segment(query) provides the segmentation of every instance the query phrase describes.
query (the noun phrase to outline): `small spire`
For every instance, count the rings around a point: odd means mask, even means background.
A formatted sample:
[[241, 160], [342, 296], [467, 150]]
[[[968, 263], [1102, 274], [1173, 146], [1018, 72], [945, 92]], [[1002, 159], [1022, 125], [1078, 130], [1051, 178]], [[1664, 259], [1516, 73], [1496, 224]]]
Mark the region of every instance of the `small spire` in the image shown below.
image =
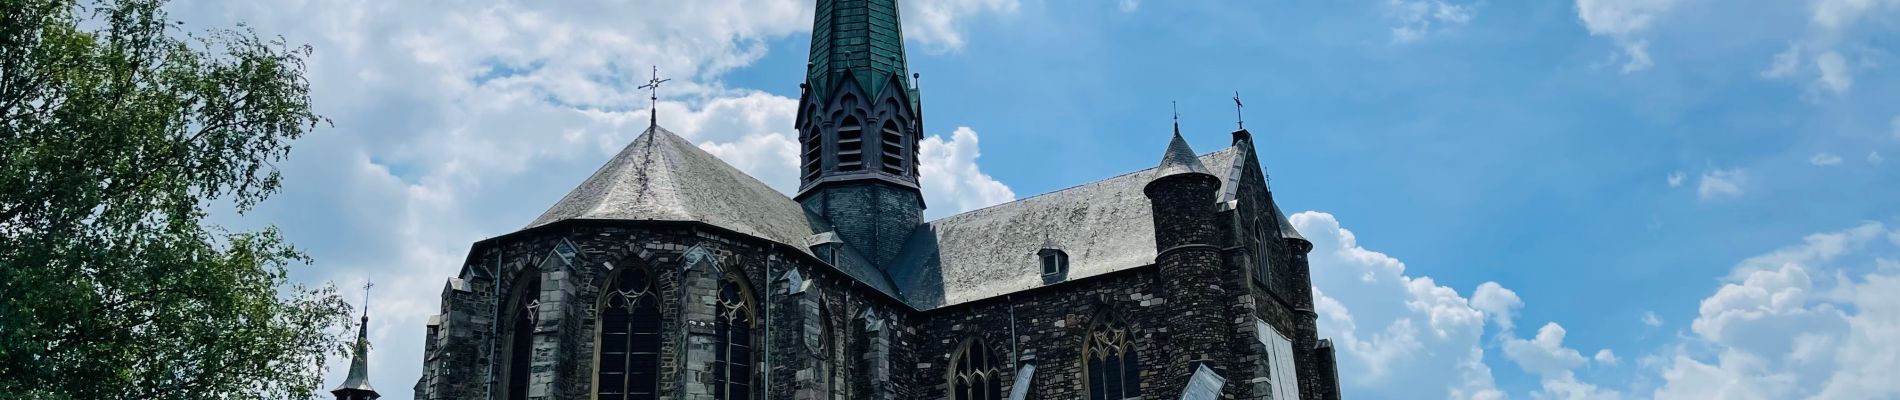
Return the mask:
[[344, 382], [331, 391], [339, 400], [374, 400], [380, 396], [368, 382], [367, 363], [369, 344], [367, 337], [367, 327], [368, 291], [374, 285], [366, 279], [364, 287], [365, 297], [359, 330], [348, 374]]
[[645, 89], [650, 91], [650, 126], [657, 126], [657, 90], [660, 84], [671, 80], [670, 78], [666, 79], [659, 79], [657, 72], [657, 66], [653, 66], [652, 71], [652, 77], [647, 84], [637, 87], [640, 89]]

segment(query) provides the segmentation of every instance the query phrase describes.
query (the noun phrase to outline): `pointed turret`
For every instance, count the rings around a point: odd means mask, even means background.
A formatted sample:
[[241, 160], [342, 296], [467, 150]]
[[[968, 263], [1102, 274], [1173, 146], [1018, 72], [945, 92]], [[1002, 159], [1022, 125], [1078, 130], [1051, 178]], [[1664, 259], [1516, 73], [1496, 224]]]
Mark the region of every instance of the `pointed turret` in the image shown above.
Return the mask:
[[347, 376], [344, 382], [331, 391], [337, 400], [373, 400], [381, 397], [370, 384], [367, 375], [368, 350], [367, 327], [368, 319], [365, 313], [361, 321], [350, 368]]
[[1171, 393], [1180, 390], [1196, 371], [1203, 366], [1217, 372], [1227, 371], [1230, 366], [1223, 356], [1230, 350], [1224, 346], [1230, 329], [1221, 314], [1202, 311], [1217, 308], [1226, 298], [1225, 279], [1231, 275], [1222, 268], [1219, 243], [1219, 229], [1215, 221], [1221, 181], [1204, 166], [1182, 136], [1177, 121], [1174, 134], [1157, 168], [1144, 188], [1152, 209], [1156, 256], [1154, 260], [1171, 315], [1179, 316], [1170, 320], [1170, 336], [1165, 347], [1171, 361], [1164, 374], [1162, 392]]
[[1199, 158], [1181, 135], [1177, 124], [1175, 128], [1175, 132], [1151, 181], [1156, 181], [1173, 176], [1182, 174], [1197, 173], [1214, 177], [1199, 160]]
[[841, 240], [883, 268], [888, 268], [901, 250], [904, 238], [922, 221], [923, 200], [919, 188], [917, 150], [923, 130], [919, 93], [907, 69], [897, 0], [817, 0], [807, 75], [801, 86], [800, 110], [795, 123], [801, 146], [800, 188], [793, 198], [834, 225]]

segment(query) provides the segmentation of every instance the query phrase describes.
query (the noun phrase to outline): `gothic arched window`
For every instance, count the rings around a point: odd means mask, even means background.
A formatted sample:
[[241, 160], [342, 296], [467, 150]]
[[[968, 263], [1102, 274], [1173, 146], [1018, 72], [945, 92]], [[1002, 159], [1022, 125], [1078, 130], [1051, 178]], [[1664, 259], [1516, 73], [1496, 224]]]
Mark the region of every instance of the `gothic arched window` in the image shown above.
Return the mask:
[[[808, 128], [807, 136], [802, 139], [802, 172], [805, 179], [809, 180], [817, 178], [821, 172], [823, 139], [821, 130]], [[812, 106], [807, 105], [805, 113], [806, 118], [814, 119], [818, 117]]]
[[533, 339], [540, 303], [540, 283], [537, 274], [530, 272], [517, 279], [526, 279], [515, 283], [516, 287], [513, 293], [504, 314], [508, 320], [506, 337], [507, 349], [504, 375], [506, 379], [506, 400], [526, 400], [532, 372]]
[[736, 277], [729, 277], [721, 285], [715, 311], [714, 330], [715, 336], [714, 341], [715, 363], [713, 367], [714, 398], [721, 400], [751, 400], [755, 391], [754, 378], [758, 375], [754, 369], [754, 319], [747, 295]]
[[1138, 358], [1130, 340], [1130, 335], [1126, 326], [1120, 319], [1111, 313], [1098, 317], [1088, 334], [1083, 354], [1084, 377], [1090, 400], [1114, 400], [1140, 398], [1140, 379]]
[[848, 357], [846, 351], [846, 335], [842, 335], [837, 332], [838, 326], [833, 319], [828, 307], [820, 308], [820, 346], [818, 359], [826, 363], [825, 376], [826, 386], [829, 394], [828, 398], [835, 400], [848, 400], [851, 389], [847, 379]]
[[599, 320], [598, 355], [596, 379], [596, 400], [641, 400], [658, 398], [658, 380], [661, 322], [658, 300], [652, 289], [652, 278], [645, 269], [623, 271], [604, 291]]
[[1000, 370], [990, 350], [980, 339], [971, 339], [966, 341], [953, 359], [949, 381], [951, 389], [951, 400], [996, 400], [1004, 398]]

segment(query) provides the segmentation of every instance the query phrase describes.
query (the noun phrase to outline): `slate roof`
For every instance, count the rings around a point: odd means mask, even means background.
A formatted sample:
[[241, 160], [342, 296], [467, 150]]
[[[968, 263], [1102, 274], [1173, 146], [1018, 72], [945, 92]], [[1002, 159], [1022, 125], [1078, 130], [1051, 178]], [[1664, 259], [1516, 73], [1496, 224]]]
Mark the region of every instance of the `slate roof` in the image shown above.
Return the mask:
[[1191, 173], [1210, 174], [1209, 169], [1200, 162], [1191, 148], [1180, 134], [1177, 128], [1165, 152], [1162, 160], [1156, 168], [1157, 172], [1153, 174], [1151, 180], [1175, 175]]
[[[797, 202], [656, 124], [643, 133], [576, 188], [527, 226], [531, 228], [567, 219], [598, 219], [700, 222], [789, 246], [810, 255], [806, 242], [808, 237], [833, 230], [822, 217], [808, 212]], [[841, 256], [839, 269], [873, 288], [895, 297], [899, 294], [880, 271], [854, 252], [847, 251]]]
[[[1036, 254], [1048, 240], [1070, 257], [1066, 281], [1151, 265], [1156, 254], [1151, 206], [1142, 189], [1160, 170], [1153, 168], [931, 221], [913, 232], [897, 265], [890, 268], [891, 278], [914, 307], [925, 310], [993, 297], [1044, 286]], [[1225, 171], [1238, 161], [1239, 148], [1232, 147], [1190, 159], [1210, 170]], [[1235, 180], [1222, 176], [1223, 186]]]
[[[1151, 265], [1156, 254], [1151, 206], [1142, 189], [1153, 178], [1181, 171], [1167, 167], [1171, 164], [1197, 172], [1222, 171], [1223, 201], [1240, 175], [1241, 148], [1231, 147], [1201, 156], [1180, 156], [1172, 144], [1166, 158], [1177, 158], [1153, 168], [930, 221], [912, 233], [897, 263], [883, 272], [845, 245], [838, 270], [921, 311], [1004, 295], [1045, 286], [1036, 253], [1050, 244], [1069, 255], [1067, 281]], [[780, 192], [742, 172], [664, 128], [650, 128], [527, 227], [531, 228], [567, 219], [700, 222], [782, 244], [811, 255], [809, 245], [834, 235], [829, 223]]]

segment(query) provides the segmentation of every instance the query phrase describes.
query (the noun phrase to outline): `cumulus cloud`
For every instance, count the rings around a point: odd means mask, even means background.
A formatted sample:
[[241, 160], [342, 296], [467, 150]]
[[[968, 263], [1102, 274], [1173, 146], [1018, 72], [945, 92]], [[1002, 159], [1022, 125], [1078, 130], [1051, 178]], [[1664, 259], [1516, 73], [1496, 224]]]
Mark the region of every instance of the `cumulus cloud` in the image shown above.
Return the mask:
[[1567, 331], [1557, 323], [1548, 323], [1537, 330], [1536, 335], [1531, 339], [1507, 338], [1502, 345], [1504, 356], [1526, 371], [1544, 375], [1554, 375], [1567, 372], [1584, 365], [1587, 361], [1579, 351], [1564, 346], [1563, 341]]
[[1871, 151], [1866, 157], [1866, 161], [1870, 164], [1876, 165], [1883, 164], [1885, 160], [1883, 156], [1877, 151]]
[[1518, 310], [1524, 305], [1515, 292], [1495, 282], [1486, 282], [1479, 285], [1470, 301], [1472, 306], [1488, 315], [1499, 328], [1508, 330], [1513, 328], [1513, 320]]
[[905, 33], [908, 39], [928, 44], [933, 51], [949, 51], [959, 49], [965, 44], [959, 25], [969, 17], [983, 13], [1002, 14], [1014, 13], [1020, 5], [1019, 0], [938, 0], [936, 1], [913, 1], [903, 4]]
[[1697, 190], [1699, 197], [1705, 200], [1740, 196], [1744, 191], [1744, 187], [1747, 181], [1747, 177], [1740, 169], [1715, 169], [1703, 173], [1700, 178]]
[[919, 151], [920, 173], [919, 178], [923, 186], [926, 202], [934, 206], [926, 211], [934, 216], [943, 216], [1013, 200], [1016, 196], [1010, 188], [981, 171], [975, 160], [980, 156], [978, 133], [968, 127], [958, 127], [947, 140], [941, 136], [933, 135], [922, 140]]
[[1666, 180], [1669, 187], [1678, 187], [1682, 185], [1685, 179], [1684, 173], [1680, 171], [1675, 171], [1667, 175]]
[[1812, 165], [1821, 166], [1839, 166], [1843, 161], [1842, 157], [1829, 153], [1817, 153], [1808, 160]]
[[1644, 325], [1653, 328], [1662, 326], [1662, 320], [1652, 311], [1645, 311], [1641, 320]]
[[1442, 0], [1388, 0], [1386, 4], [1386, 14], [1396, 25], [1390, 28], [1392, 42], [1401, 44], [1417, 42], [1429, 36], [1468, 24], [1475, 16], [1474, 5], [1449, 2]]
[[1600, 349], [1592, 358], [1592, 360], [1601, 365], [1609, 365], [1613, 366], [1619, 363], [1620, 359], [1616, 356], [1612, 350], [1608, 349]]
[[1645, 34], [1665, 15], [1675, 7], [1681, 0], [1576, 0], [1576, 9], [1580, 21], [1591, 35], [1609, 38], [1618, 45], [1622, 52], [1612, 60], [1622, 63], [1621, 70], [1624, 74], [1639, 71], [1653, 66]]
[[1886, 377], [1900, 362], [1900, 321], [1900, 275], [1900, 264], [1892, 260], [1900, 253], [1900, 241], [1892, 240], [1900, 231], [1888, 230], [1883, 224], [1869, 223], [1846, 230], [1810, 235], [1800, 244], [1747, 259], [1735, 266], [1728, 281], [1701, 302], [1692, 332], [1662, 365], [1663, 384], [1654, 392], [1655, 399], [1884, 398], [1900, 396], [1900, 383]]
[[1120, 0], [1118, 4], [1118, 9], [1123, 12], [1134, 12], [1140, 7], [1140, 0]]
[[1465, 299], [1455, 289], [1437, 284], [1432, 278], [1408, 275], [1403, 261], [1360, 246], [1352, 232], [1343, 228], [1331, 214], [1308, 211], [1291, 216], [1292, 223], [1315, 244], [1310, 256], [1321, 336], [1334, 339], [1340, 356], [1339, 373], [1347, 392], [1373, 398], [1416, 398], [1421, 393], [1436, 393], [1459, 399], [1501, 399], [1505, 394], [1496, 387], [1491, 368], [1484, 363], [1483, 335], [1487, 321], [1504, 317], [1523, 304], [1512, 291], [1494, 283], [1480, 284], [1473, 299]]

